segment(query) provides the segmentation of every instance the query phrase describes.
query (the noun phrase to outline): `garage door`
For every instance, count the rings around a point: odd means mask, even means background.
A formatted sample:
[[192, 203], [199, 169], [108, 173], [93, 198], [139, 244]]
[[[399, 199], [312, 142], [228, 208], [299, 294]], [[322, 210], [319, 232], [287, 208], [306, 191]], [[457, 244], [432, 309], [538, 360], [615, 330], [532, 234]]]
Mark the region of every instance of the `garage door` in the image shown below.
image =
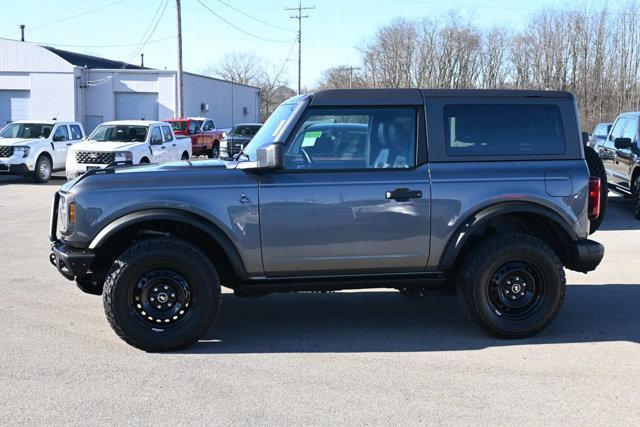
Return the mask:
[[9, 122], [19, 120], [29, 119], [29, 90], [0, 90], [0, 127], [2, 127]]
[[116, 120], [158, 120], [158, 93], [143, 93], [115, 92], [115, 105], [116, 109], [115, 116]]

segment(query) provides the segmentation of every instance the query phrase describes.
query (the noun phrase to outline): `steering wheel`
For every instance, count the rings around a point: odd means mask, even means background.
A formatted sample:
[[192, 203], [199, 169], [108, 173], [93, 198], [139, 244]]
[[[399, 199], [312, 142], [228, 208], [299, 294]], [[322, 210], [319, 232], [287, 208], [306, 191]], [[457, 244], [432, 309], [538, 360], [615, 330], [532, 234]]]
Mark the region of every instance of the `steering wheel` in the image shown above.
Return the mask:
[[300, 150], [302, 154], [302, 158], [305, 165], [310, 166], [313, 164], [313, 159], [309, 154], [304, 147], [300, 147]]

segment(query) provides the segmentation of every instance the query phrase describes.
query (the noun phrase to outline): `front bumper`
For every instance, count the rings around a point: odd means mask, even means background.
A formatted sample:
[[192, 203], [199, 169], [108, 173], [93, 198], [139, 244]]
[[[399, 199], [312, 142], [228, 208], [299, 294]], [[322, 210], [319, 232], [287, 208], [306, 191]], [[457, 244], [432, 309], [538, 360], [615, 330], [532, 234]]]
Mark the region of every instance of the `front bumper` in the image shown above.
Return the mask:
[[601, 244], [592, 240], [587, 239], [583, 239], [574, 242], [573, 250], [567, 267], [573, 270], [586, 273], [595, 270], [600, 263], [604, 255], [604, 246]]
[[89, 250], [82, 250], [73, 248], [61, 241], [58, 240], [53, 242], [51, 248], [50, 261], [65, 278], [72, 280], [86, 276], [90, 269], [95, 258], [95, 253]]
[[23, 163], [21, 164], [14, 164], [0, 163], [0, 173], [15, 175], [26, 175], [31, 173], [27, 165]]

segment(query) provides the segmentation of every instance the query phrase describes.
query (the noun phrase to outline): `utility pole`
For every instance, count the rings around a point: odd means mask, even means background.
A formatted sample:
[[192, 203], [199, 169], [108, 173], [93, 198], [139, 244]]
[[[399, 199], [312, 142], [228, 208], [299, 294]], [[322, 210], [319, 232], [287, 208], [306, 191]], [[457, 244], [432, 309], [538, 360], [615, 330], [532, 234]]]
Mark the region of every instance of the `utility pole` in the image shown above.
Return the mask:
[[144, 53], [141, 53], [141, 67], [144, 67]]
[[182, 54], [182, 42], [181, 19], [181, 0], [176, 0], [177, 16], [177, 96], [178, 106], [177, 117], [180, 118], [184, 117], [183, 106], [183, 77]]
[[302, 31], [301, 24], [303, 18], [308, 18], [308, 15], [302, 15], [302, 10], [308, 10], [315, 9], [315, 6], [309, 6], [303, 7], [300, 0], [297, 8], [285, 8], [286, 11], [293, 10], [298, 12], [297, 16], [292, 16], [289, 18], [298, 20], [298, 88], [297, 93], [300, 94], [301, 92], [301, 35]]
[[20, 27], [21, 33], [21, 41], [24, 42], [25, 40], [25, 26], [26, 25], [22, 24], [18, 27]]
[[352, 89], [353, 72], [357, 70], [360, 70], [360, 67], [356, 67], [350, 66], [348, 67], [342, 67], [341, 69], [349, 72], [349, 89]]

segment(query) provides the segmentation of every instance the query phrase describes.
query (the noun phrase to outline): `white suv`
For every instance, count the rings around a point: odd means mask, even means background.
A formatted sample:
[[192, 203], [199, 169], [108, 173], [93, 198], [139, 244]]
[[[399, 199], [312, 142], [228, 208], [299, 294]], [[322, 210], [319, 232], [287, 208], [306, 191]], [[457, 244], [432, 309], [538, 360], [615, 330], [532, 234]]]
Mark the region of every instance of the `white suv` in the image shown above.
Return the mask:
[[116, 121], [106, 122], [98, 126], [86, 140], [74, 146], [69, 150], [66, 161], [66, 173], [68, 179], [72, 179], [92, 169], [101, 169], [112, 163], [122, 161], [129, 161], [134, 164], [159, 163], [176, 160], [186, 160], [190, 158], [192, 153], [191, 142], [189, 138], [177, 139], [169, 123], [157, 121], [137, 121]]
[[67, 152], [70, 147], [81, 141], [85, 136], [82, 125], [77, 122], [23, 120], [8, 124], [0, 132], [0, 173], [6, 173], [27, 176], [32, 176], [35, 181], [42, 183], [47, 182], [53, 172], [64, 169]]

